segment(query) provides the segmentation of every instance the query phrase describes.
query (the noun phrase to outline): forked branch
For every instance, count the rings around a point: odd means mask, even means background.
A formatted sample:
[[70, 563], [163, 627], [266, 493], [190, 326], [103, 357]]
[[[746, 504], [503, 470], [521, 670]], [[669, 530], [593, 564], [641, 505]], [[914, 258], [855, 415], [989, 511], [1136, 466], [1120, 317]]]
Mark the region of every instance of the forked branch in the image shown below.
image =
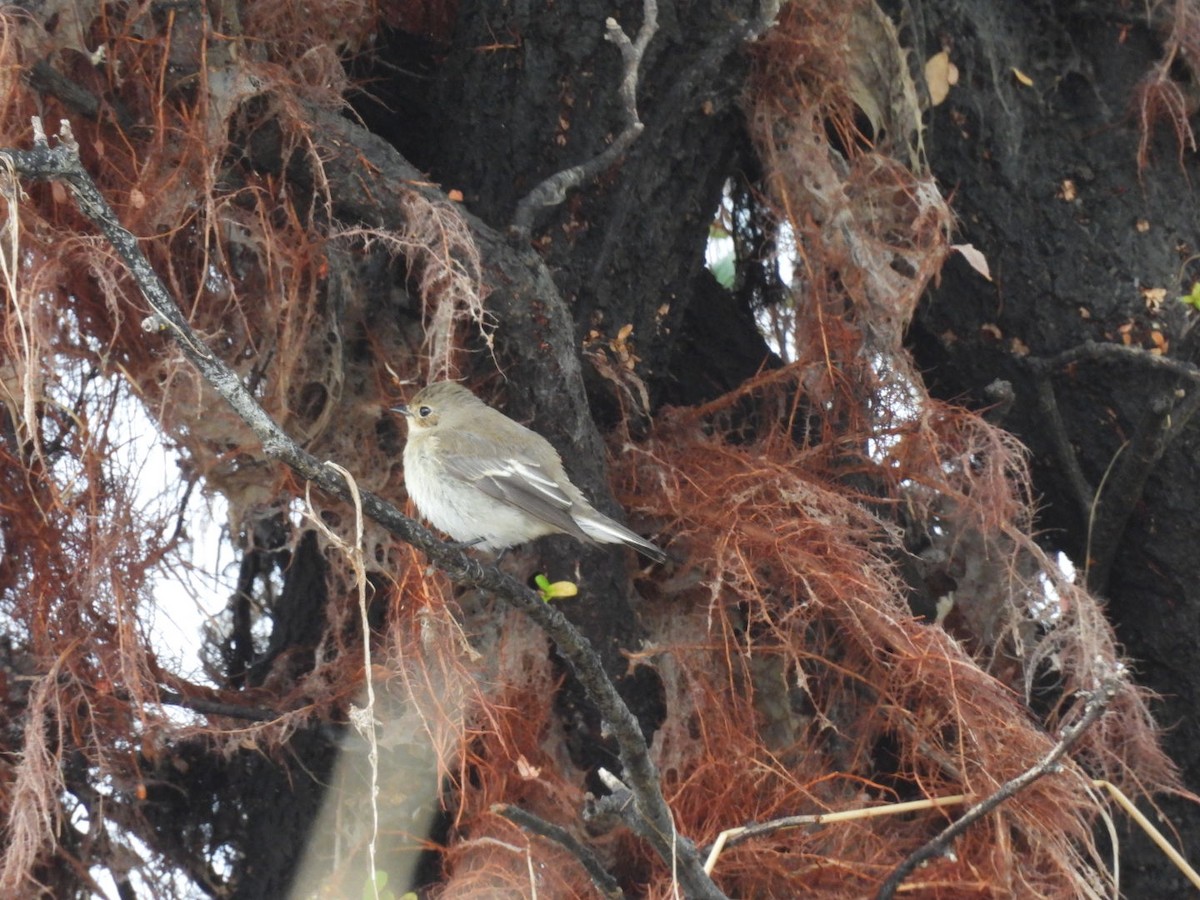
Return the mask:
[[636, 38], [632, 41], [614, 18], [607, 18], [605, 39], [615, 44], [621, 53], [624, 70], [618, 93], [626, 123], [620, 134], [604, 151], [587, 161], [560, 171], [540, 182], [517, 205], [512, 224], [512, 231], [518, 240], [528, 240], [537, 214], [542, 209], [559, 205], [565, 200], [568, 191], [585, 183], [607, 169], [628, 149], [644, 130], [637, 108], [637, 92], [639, 69], [646, 49], [657, 30], [657, 0], [644, 0], [643, 21]]

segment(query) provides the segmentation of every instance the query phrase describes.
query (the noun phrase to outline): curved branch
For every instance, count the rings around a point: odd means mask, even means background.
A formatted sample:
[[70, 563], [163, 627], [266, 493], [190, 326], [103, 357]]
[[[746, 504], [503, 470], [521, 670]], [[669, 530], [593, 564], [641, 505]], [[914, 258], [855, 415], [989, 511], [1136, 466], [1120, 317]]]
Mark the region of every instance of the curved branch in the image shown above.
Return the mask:
[[1142, 348], [1120, 344], [1093, 341], [1089, 340], [1050, 357], [1025, 357], [1024, 364], [1037, 375], [1048, 375], [1072, 363], [1083, 360], [1104, 361], [1134, 361], [1149, 368], [1173, 373], [1193, 381], [1200, 381], [1200, 367], [1184, 360], [1152, 353]]
[[625, 895], [615, 878], [605, 869], [590, 848], [579, 841], [567, 830], [514, 805], [496, 804], [491, 810], [529, 832], [541, 836], [558, 844], [577, 858], [603, 896], [610, 898], [623, 898]]

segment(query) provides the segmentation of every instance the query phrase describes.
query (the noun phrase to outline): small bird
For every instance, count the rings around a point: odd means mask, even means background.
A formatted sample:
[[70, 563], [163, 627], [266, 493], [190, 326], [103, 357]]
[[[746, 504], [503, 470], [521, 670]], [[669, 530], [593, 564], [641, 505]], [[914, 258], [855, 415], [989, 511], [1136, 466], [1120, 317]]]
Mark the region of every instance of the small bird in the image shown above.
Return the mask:
[[549, 534], [566, 533], [586, 543], [624, 543], [659, 564], [668, 558], [660, 548], [596, 510], [568, 477], [558, 453], [546, 439], [485, 404], [465, 387], [446, 381], [431, 383], [417, 392], [408, 404], [391, 408], [407, 418], [408, 436], [403, 456], [407, 491], [423, 517], [456, 541], [489, 550], [500, 550]]

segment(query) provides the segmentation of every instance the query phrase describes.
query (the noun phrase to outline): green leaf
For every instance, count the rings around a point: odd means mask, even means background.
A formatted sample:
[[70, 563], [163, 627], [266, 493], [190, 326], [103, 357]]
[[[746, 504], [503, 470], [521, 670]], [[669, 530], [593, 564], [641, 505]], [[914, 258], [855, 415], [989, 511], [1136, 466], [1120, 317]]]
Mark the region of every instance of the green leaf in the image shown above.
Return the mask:
[[1189, 294], [1178, 298], [1181, 302], [1192, 307], [1197, 310], [1200, 310], [1200, 282], [1194, 282], [1191, 290]]
[[717, 260], [711, 265], [710, 269], [713, 275], [720, 284], [727, 289], [733, 289], [736, 276], [736, 269], [734, 255], [735, 254], [731, 253]]
[[547, 603], [553, 600], [572, 597], [578, 595], [578, 587], [575, 583], [568, 581], [562, 581], [551, 583], [543, 573], [535, 575], [534, 580], [542, 600]]

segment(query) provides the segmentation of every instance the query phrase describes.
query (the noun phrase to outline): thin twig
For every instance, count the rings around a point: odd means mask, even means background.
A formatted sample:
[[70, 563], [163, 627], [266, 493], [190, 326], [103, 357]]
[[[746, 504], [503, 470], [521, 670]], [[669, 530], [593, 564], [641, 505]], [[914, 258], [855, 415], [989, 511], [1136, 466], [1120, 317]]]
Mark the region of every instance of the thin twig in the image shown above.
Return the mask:
[[864, 808], [823, 813], [789, 816], [751, 825], [728, 829], [720, 833], [710, 849], [705, 862], [705, 871], [711, 874], [721, 853], [725, 848], [735, 846], [755, 838], [782, 830], [809, 825], [825, 825], [900, 814], [963, 804], [967, 801], [964, 795], [959, 794], [945, 797], [917, 800]]
[[[429, 530], [374, 493], [362, 490], [358, 495], [364, 513], [395, 536], [422, 551], [453, 582], [489, 591], [528, 616], [551, 638], [617, 744], [626, 779], [633, 793], [644, 834], [667, 866], [678, 865], [682, 887], [689, 898], [725, 900], [725, 896], [705, 873], [694, 843], [675, 832], [672, 814], [663, 796], [660, 779], [638, 722], [605, 672], [600, 659], [585, 637], [553, 606], [516, 579], [467, 555], [463, 549], [440, 541]], [[0, 161], [9, 161], [16, 172], [30, 178], [62, 181], [69, 189], [85, 216], [97, 225], [122, 258], [155, 314], [142, 326], [152, 333], [169, 333], [188, 360], [256, 434], [267, 457], [287, 464], [298, 476], [352, 505], [356, 500], [345, 477], [333, 466], [322, 462], [299, 446], [260, 406], [233, 370], [211, 352], [193, 331], [131, 234], [124, 228], [82, 164], [68, 121], [60, 122], [59, 145], [51, 148], [39, 120], [35, 118], [33, 150], [0, 149]]]
[[639, 70], [646, 48], [657, 30], [657, 0], [644, 0], [643, 21], [636, 39], [632, 41], [614, 18], [607, 18], [605, 39], [618, 47], [624, 64], [624, 71], [618, 94], [626, 123], [622, 131], [605, 150], [588, 161], [562, 170], [546, 178], [531, 190], [517, 205], [510, 232], [519, 240], [527, 241], [532, 231], [535, 216], [543, 209], [559, 205], [565, 200], [568, 191], [585, 183], [610, 167], [644, 131], [637, 109], [637, 91]]
[[[1103, 474], [1092, 503], [1087, 511], [1086, 519], [1087, 525], [1085, 543], [1083, 585], [1090, 585], [1091, 562], [1094, 557], [1093, 537], [1098, 517], [1100, 501], [1104, 494], [1104, 489], [1121, 455], [1129, 445], [1130, 441], [1125, 441], [1117, 448]], [[1109, 551], [1105, 547], [1105, 555]]]
[[880, 888], [876, 896], [877, 900], [891, 900], [900, 884], [923, 862], [943, 853], [950, 843], [977, 821], [1042, 777], [1059, 770], [1058, 762], [1094, 722], [1098, 720], [1118, 691], [1122, 680], [1114, 675], [1108, 678], [1088, 697], [1084, 712], [1078, 721], [1063, 730], [1060, 740], [1039, 762], [1021, 774], [1005, 783], [994, 793], [970, 809], [931, 840], [916, 850], [893, 871]]
[[1104, 342], [1086, 341], [1050, 357], [1024, 357], [1024, 364], [1037, 375], [1049, 374], [1072, 363], [1083, 360], [1106, 361], [1132, 361], [1149, 368], [1173, 373], [1194, 381], [1200, 381], [1200, 367], [1184, 360], [1152, 353], [1140, 347]]
[[557, 843], [577, 858], [586, 871], [601, 894], [610, 898], [621, 898], [625, 896], [617, 881], [603, 866], [590, 848], [578, 840], [567, 830], [514, 805], [497, 804], [492, 807], [492, 811], [528, 831]]
[[186, 709], [206, 715], [261, 722], [272, 721], [284, 715], [280, 711], [261, 707], [253, 707], [231, 703], [187, 696], [168, 689], [159, 689], [158, 699], [161, 703]]

